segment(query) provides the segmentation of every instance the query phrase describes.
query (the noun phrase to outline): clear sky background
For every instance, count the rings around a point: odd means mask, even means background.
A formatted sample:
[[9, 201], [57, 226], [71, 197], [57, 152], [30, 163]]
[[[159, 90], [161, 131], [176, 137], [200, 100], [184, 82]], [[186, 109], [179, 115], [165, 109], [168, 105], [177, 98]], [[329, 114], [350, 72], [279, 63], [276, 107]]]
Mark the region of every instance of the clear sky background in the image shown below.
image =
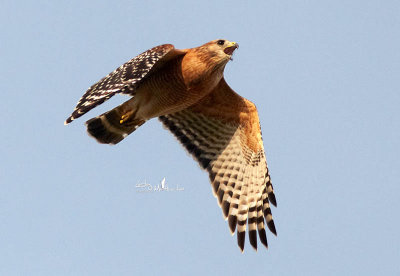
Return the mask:
[[[400, 275], [400, 269], [400, 33], [400, 1], [210, 1], [2, 1], [0, 11], [0, 86], [2, 94], [0, 128], [0, 275], [114, 275], [167, 274], [340, 275]], [[130, 58], [156, 45], [170, 43], [179, 48], [195, 47], [219, 37], [239, 42], [240, 48], [225, 69], [225, 76], [232, 89], [256, 103], [259, 112], [269, 167], [279, 207], [272, 210], [279, 236], [268, 235], [269, 250], [260, 247], [256, 253], [246, 240], [245, 253], [241, 254], [236, 241], [236, 234], [233, 238], [211, 191], [208, 177], [157, 120], [149, 121], [117, 146], [100, 145], [86, 135], [84, 122], [124, 101], [128, 97], [118, 96], [66, 127], [63, 123], [87, 88]], [[165, 176], [168, 187], [180, 186], [185, 191], [139, 193], [136, 185], [145, 182], [156, 186]]]

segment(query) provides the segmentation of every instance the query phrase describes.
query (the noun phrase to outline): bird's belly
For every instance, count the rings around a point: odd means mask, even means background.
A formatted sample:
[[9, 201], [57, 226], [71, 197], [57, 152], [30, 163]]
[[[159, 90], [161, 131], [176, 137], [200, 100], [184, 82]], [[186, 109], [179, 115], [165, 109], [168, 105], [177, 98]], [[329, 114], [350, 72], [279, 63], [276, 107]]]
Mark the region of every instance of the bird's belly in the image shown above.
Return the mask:
[[205, 96], [212, 90], [208, 87], [204, 87], [201, 85], [191, 87], [187, 87], [182, 80], [175, 78], [164, 79], [151, 79], [143, 84], [138, 90], [135, 97], [135, 101], [137, 105], [138, 115], [143, 118], [148, 119], [180, 111], [189, 107], [197, 102]]

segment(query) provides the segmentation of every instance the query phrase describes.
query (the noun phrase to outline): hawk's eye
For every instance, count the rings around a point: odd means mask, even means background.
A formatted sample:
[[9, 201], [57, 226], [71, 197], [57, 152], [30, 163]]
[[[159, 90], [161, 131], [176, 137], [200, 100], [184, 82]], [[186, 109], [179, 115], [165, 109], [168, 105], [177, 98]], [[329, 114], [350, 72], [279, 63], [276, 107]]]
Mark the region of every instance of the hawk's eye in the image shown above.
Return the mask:
[[223, 40], [218, 40], [217, 43], [219, 45], [224, 45], [225, 41]]

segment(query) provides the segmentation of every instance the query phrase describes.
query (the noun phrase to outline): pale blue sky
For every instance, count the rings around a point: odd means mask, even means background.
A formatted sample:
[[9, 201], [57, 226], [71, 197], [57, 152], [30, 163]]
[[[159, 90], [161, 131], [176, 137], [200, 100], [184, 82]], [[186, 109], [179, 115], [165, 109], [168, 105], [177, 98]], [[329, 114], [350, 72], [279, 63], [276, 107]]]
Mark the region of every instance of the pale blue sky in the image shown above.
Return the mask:
[[[1, 42], [0, 85], [3, 97], [1, 101], [0, 232], [0, 275], [89, 275], [192, 274], [337, 275], [400, 275], [400, 160], [400, 1], [310, 1], [91, 1], [2, 1], [0, 11]], [[246, 240], [245, 254], [241, 254], [212, 193], [207, 176], [157, 120], [150, 121], [117, 146], [100, 145], [86, 135], [84, 122], [122, 102], [126, 97], [116, 97], [68, 126], [62, 124], [87, 88], [121, 64], [145, 50], [159, 44], [172, 43], [178, 48], [196, 47], [217, 37], [239, 42], [240, 48], [225, 70], [226, 79], [234, 90], [257, 104], [268, 161], [279, 207], [272, 209], [279, 237], [268, 235], [269, 249], [255, 252]], [[184, 187], [183, 192], [138, 193], [135, 185], [144, 181], [156, 185], [164, 176], [168, 185]]]

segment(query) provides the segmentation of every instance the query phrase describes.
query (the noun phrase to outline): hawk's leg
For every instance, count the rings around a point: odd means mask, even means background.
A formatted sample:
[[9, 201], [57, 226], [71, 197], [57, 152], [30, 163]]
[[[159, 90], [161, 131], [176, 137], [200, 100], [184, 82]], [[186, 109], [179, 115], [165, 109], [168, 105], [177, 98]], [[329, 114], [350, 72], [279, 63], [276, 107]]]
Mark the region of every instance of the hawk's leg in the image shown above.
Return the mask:
[[99, 116], [87, 121], [87, 128], [90, 135], [94, 137], [97, 141], [101, 143], [112, 144], [116, 144], [118, 143], [135, 130], [145, 122], [145, 120], [140, 118], [136, 118], [137, 109], [133, 108], [130, 104], [130, 100], [119, 106]]

